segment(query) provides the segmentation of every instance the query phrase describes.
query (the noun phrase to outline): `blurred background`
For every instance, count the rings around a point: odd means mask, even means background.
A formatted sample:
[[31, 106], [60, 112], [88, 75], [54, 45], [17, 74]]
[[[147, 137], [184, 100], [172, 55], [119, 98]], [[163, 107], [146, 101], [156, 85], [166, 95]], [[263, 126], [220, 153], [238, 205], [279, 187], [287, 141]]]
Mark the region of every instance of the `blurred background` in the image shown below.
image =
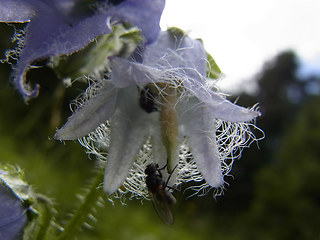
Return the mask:
[[[235, 162], [230, 176], [225, 179], [228, 184], [223, 195], [213, 199], [211, 193], [203, 197], [193, 197], [187, 200], [182, 191], [174, 193], [178, 203], [173, 209], [176, 218], [173, 227], [163, 224], [148, 201], [129, 200], [124, 207], [117, 200], [113, 206], [107, 199], [97, 210], [93, 218], [88, 219], [88, 223], [79, 230], [78, 239], [137, 239], [141, 240], [174, 239], [222, 239], [226, 240], [241, 239], [320, 239], [320, 79], [320, 75], [315, 71], [301, 71], [301, 57], [293, 50], [284, 50], [261, 62], [261, 67], [256, 69], [242, 84], [254, 85], [254, 91], [241, 90], [229, 99], [247, 108], [258, 102], [263, 116], [257, 119], [256, 125], [265, 131], [265, 139], [243, 151], [241, 159]], [[69, 213], [75, 210], [79, 201], [76, 195], [83, 194], [87, 185], [95, 176], [95, 158], [89, 159], [84, 150], [77, 141], [63, 143], [52, 140], [55, 130], [62, 125], [70, 114], [69, 103], [87, 87], [78, 83], [71, 88], [66, 89], [50, 68], [38, 68], [28, 72], [27, 78], [32, 82], [40, 83], [41, 87], [39, 97], [30, 101], [27, 106], [9, 81], [11, 66], [5, 63], [0, 65], [0, 161], [19, 165], [25, 172], [26, 178], [36, 191], [45, 195], [52, 199], [59, 213], [57, 219], [62, 225], [70, 218]], [[6, 24], [0, 24], [0, 58], [4, 58], [5, 49], [14, 47], [9, 41], [14, 29]], [[222, 70], [224, 66], [216, 59]]]
[[320, 32], [318, 27], [320, 20], [320, 1], [314, 0], [230, 0], [223, 1], [198, 0], [196, 4], [193, 0], [176, 0], [172, 1], [168, 0], [163, 13], [160, 24], [163, 29], [169, 26], [175, 26], [187, 31], [191, 37], [203, 39], [206, 50], [215, 58], [225, 76], [225, 77], [219, 84], [223, 91], [240, 93], [239, 92], [244, 90], [253, 92], [257, 90], [255, 84], [242, 84], [253, 77], [262, 66], [265, 61], [272, 58], [284, 50], [289, 49], [293, 49], [298, 56], [302, 67], [306, 67], [311, 68], [315, 71], [320, 72]]

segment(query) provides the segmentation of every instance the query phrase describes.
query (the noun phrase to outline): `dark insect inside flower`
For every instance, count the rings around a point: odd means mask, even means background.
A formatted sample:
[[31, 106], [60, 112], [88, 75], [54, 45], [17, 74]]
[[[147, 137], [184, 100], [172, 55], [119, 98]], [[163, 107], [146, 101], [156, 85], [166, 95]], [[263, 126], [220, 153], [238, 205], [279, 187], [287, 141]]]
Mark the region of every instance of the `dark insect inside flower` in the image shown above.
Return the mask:
[[147, 174], [146, 183], [153, 206], [158, 215], [162, 221], [170, 225], [174, 223], [174, 217], [170, 205], [175, 204], [176, 200], [170, 192], [165, 189], [169, 187], [167, 185], [171, 174], [166, 182], [163, 181], [161, 172], [159, 171], [164, 168], [159, 168], [158, 164], [152, 163], [147, 166], [145, 170], [145, 174]]
[[149, 86], [146, 86], [142, 89], [140, 89], [140, 97], [139, 99], [140, 107], [148, 113], [150, 113], [158, 110], [156, 105], [155, 100], [156, 94], [153, 93]]

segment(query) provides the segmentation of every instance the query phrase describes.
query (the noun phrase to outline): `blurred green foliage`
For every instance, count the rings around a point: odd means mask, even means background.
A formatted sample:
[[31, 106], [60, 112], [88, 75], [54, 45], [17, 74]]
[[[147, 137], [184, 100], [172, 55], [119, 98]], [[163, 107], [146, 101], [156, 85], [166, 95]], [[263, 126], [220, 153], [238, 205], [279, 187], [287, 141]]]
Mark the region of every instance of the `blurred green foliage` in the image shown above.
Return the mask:
[[[172, 226], [166, 226], [158, 218], [149, 201], [129, 200], [124, 207], [117, 200], [113, 206], [104, 196], [103, 206], [97, 207], [94, 217], [88, 218], [88, 224], [79, 229], [78, 239], [128, 239], [132, 240], [183, 239], [222, 239], [226, 240], [241, 239], [320, 239], [320, 111], [320, 95], [311, 95], [307, 90], [307, 86], [311, 79], [300, 79], [296, 73], [298, 66], [297, 58], [293, 52], [284, 52], [268, 63], [256, 77], [258, 88], [256, 94], [250, 95], [242, 93], [238, 102], [242, 106], [250, 106], [259, 101], [263, 116], [257, 120], [257, 125], [266, 132], [266, 139], [259, 143], [259, 148], [254, 145], [244, 150], [242, 160], [234, 162], [234, 168], [231, 173], [233, 177], [225, 178], [229, 184], [223, 196], [213, 199], [211, 195], [186, 199], [183, 191], [174, 193], [179, 203], [174, 207], [177, 222]], [[26, 105], [9, 81], [10, 65], [0, 64], [0, 161], [19, 165], [24, 170], [26, 179], [36, 191], [52, 199], [58, 212], [57, 220], [63, 227], [79, 203], [78, 194], [84, 194], [87, 185], [95, 177], [96, 167], [96, 160], [88, 157], [78, 142], [61, 143], [52, 139], [55, 129], [61, 126], [71, 113], [68, 104], [87, 87], [79, 81], [71, 88], [65, 89], [61, 82], [50, 69], [45, 67], [33, 70], [28, 73], [28, 79], [41, 85], [39, 97]], [[0, 54], [10, 46], [11, 26], [1, 24]], [[311, 80], [319, 83], [319, 75]]]

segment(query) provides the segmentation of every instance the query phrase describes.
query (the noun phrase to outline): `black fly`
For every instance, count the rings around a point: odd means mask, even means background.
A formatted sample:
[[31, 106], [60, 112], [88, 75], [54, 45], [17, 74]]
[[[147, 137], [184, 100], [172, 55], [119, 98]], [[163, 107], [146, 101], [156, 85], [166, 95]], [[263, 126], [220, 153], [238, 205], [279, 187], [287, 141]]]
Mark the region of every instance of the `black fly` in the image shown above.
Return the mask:
[[145, 170], [145, 174], [147, 175], [146, 179], [146, 183], [153, 206], [159, 217], [166, 223], [170, 225], [174, 223], [174, 217], [170, 207], [170, 205], [175, 204], [176, 200], [171, 193], [167, 189], [166, 191], [168, 179], [166, 183], [162, 179], [162, 175], [159, 168], [158, 164], [152, 163], [147, 166]]

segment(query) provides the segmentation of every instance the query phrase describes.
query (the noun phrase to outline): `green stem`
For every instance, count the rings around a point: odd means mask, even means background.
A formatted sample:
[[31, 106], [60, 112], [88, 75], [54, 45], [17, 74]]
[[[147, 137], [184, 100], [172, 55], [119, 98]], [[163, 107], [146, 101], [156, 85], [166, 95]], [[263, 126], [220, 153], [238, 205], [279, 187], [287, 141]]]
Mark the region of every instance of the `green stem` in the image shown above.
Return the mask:
[[104, 172], [103, 168], [99, 170], [98, 174], [95, 180], [89, 189], [89, 191], [83, 199], [81, 204], [65, 227], [58, 240], [68, 240], [73, 239], [79, 230], [85, 222], [85, 221], [87, 217], [90, 213], [92, 209], [92, 208], [96, 203], [98, 199], [101, 194], [101, 190], [99, 189], [98, 188], [102, 181], [103, 183], [103, 176]]

